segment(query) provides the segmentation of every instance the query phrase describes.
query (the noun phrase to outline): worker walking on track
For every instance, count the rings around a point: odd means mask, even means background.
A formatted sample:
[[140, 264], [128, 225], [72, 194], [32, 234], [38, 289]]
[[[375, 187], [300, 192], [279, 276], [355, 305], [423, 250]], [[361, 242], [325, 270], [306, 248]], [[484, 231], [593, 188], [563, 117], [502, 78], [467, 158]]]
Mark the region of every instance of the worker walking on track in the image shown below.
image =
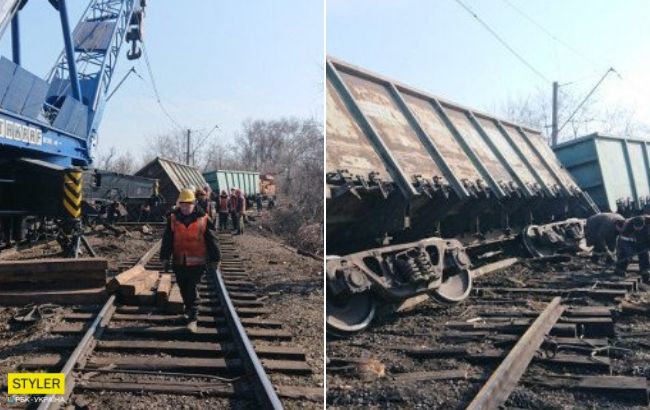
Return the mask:
[[230, 203], [230, 214], [233, 231], [237, 229], [236, 222], [236, 215], [234, 207], [236, 195], [236, 190], [235, 188], [231, 188], [229, 197]]
[[650, 274], [650, 260], [648, 252], [650, 248], [650, 217], [643, 215], [627, 219], [619, 236], [617, 246], [617, 259], [615, 273], [624, 276], [627, 270], [628, 265], [635, 254], [638, 256], [640, 274], [644, 281], [648, 281]]
[[196, 206], [194, 191], [185, 189], [180, 192], [178, 203], [178, 208], [170, 214], [163, 237], [160, 252], [160, 258], [167, 267], [172, 260], [172, 265], [184, 304], [188, 330], [194, 333], [197, 329], [198, 299], [197, 285], [209, 263], [213, 269], [219, 270], [221, 257], [217, 239], [213, 225], [203, 210]]
[[220, 195], [218, 198], [217, 207], [219, 218], [219, 229], [221, 232], [225, 232], [227, 228], [228, 218], [229, 213], [230, 214], [231, 210], [230, 199], [226, 191], [222, 190]]
[[243, 219], [246, 207], [245, 199], [240, 189], [236, 189], [234, 199], [232, 200], [233, 216], [233, 221], [235, 226], [235, 230], [232, 234], [239, 235], [243, 234], [243, 226], [244, 222]]
[[618, 236], [625, 224], [625, 219], [622, 215], [615, 213], [609, 213], [606, 212], [593, 215], [587, 219], [585, 227], [585, 237], [588, 246], [593, 246], [592, 255], [592, 262], [599, 263], [602, 257], [605, 256], [605, 263], [609, 264], [613, 263], [616, 250], [616, 244]]
[[214, 216], [213, 211], [212, 204], [207, 193], [204, 189], [198, 188], [195, 193], [196, 197], [196, 203], [206, 214], [210, 220], [210, 221], [214, 223]]

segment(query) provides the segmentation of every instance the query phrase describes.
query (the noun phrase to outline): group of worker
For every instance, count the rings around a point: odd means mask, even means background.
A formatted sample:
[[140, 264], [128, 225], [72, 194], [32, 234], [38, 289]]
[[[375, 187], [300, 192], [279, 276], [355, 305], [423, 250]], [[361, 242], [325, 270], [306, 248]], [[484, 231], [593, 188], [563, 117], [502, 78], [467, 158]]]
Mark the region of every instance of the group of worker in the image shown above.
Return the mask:
[[244, 226], [244, 217], [246, 209], [246, 199], [240, 189], [232, 188], [230, 194], [225, 190], [222, 190], [215, 202], [216, 202], [219, 221], [219, 229], [225, 232], [228, 228], [228, 223], [229, 217], [232, 223], [233, 234], [242, 234]]
[[593, 246], [592, 255], [592, 261], [599, 262], [605, 257], [605, 262], [610, 264], [615, 262], [615, 273], [624, 277], [631, 259], [636, 255], [638, 259], [640, 274], [645, 281], [650, 280], [650, 215], [642, 215], [626, 218], [616, 213], [599, 213], [588, 218], [585, 227], [585, 236], [588, 246]]

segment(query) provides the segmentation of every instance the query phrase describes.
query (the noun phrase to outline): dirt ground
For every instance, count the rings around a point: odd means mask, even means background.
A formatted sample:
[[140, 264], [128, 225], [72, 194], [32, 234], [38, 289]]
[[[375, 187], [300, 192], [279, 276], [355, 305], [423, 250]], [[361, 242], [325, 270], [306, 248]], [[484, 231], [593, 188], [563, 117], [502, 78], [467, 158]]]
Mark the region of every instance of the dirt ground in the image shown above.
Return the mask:
[[87, 239], [91, 246], [100, 257], [107, 258], [109, 263], [109, 269], [114, 270], [117, 263], [126, 261], [134, 258], [138, 258], [154, 245], [154, 243], [162, 238], [163, 227], [149, 227], [147, 224], [147, 228], [131, 227], [118, 227], [121, 233], [119, 234], [104, 230], [87, 235]]
[[[311, 378], [293, 378], [280, 375], [272, 375], [271, 378], [274, 383], [286, 385], [302, 385], [314, 387], [323, 387], [323, 303], [324, 299], [323, 284], [323, 262], [311, 258], [299, 255], [283, 246], [280, 241], [275, 241], [257, 234], [252, 228], [243, 235], [234, 237], [241, 255], [249, 269], [252, 280], [258, 287], [258, 293], [269, 296], [264, 305], [273, 312], [265, 318], [281, 321], [294, 336], [291, 344], [305, 349], [308, 363], [313, 370]], [[290, 408], [323, 408], [321, 403], [292, 401], [285, 403]]]
[[[258, 285], [258, 293], [265, 296], [264, 305], [273, 311], [264, 318], [281, 321], [295, 337], [289, 344], [304, 349], [313, 372], [309, 377], [293, 377], [272, 375], [272, 381], [278, 384], [323, 387], [323, 287], [322, 262], [297, 254], [283, 246], [280, 242], [256, 234], [251, 228], [244, 235], [235, 237], [235, 241], [254, 282]], [[17, 325], [11, 321], [20, 308], [2, 307], [0, 300], [0, 373], [4, 374], [15, 369], [22, 361], [34, 356], [38, 341], [53, 337], [49, 332], [50, 328], [60, 322], [65, 314], [70, 312], [75, 308], [54, 306], [48, 317], [32, 325]], [[178, 409], [231, 408], [250, 408], [250, 401], [211, 397], [97, 392], [89, 392], [82, 395], [73, 395], [73, 402], [81, 409], [87, 403], [91, 408]], [[119, 235], [106, 231], [96, 232], [86, 236], [98, 256], [108, 258], [110, 269], [115, 270], [119, 263], [139, 257], [161, 237], [161, 229], [153, 229], [151, 234], [134, 227], [129, 227]], [[10, 259], [53, 257], [58, 255], [58, 245], [53, 243], [23, 252]], [[322, 408], [322, 403], [297, 400], [285, 400], [286, 408]], [[0, 392], [0, 409], [7, 404], [7, 396]]]
[[[450, 307], [439, 306], [432, 302], [425, 302], [409, 313], [395, 314], [386, 307], [380, 309], [373, 325], [365, 331], [347, 338], [337, 338], [327, 335], [326, 359], [339, 367], [327, 372], [327, 408], [394, 408], [461, 409], [466, 407], [495, 367], [487, 365], [471, 365], [462, 358], [449, 358], [423, 359], [408, 357], [399, 348], [404, 346], [437, 348], [442, 349], [462, 346], [472, 353], [495, 347], [491, 341], [479, 339], [463, 343], [444, 338], [446, 322], [471, 319], [490, 309], [489, 304], [482, 304], [480, 309], [476, 308], [479, 298], [471, 297], [463, 303]], [[547, 409], [638, 409], [645, 408], [608, 395], [579, 393], [567, 390], [553, 390], [520, 384], [507, 401], [506, 408]], [[498, 286], [519, 287], [535, 278], [545, 279], [552, 276], [558, 270], [570, 270], [578, 267], [585, 270], [598, 269], [584, 260], [573, 261], [560, 269], [544, 266], [529, 266], [521, 265], [477, 279], [475, 286]], [[650, 377], [650, 345], [642, 339], [624, 339], [610, 338], [610, 345], [630, 350], [621, 359], [612, 359], [613, 375], [640, 376]], [[469, 378], [456, 380], [404, 382], [394, 377], [400, 373], [447, 370], [464, 369]], [[615, 317], [616, 331], [650, 331], [650, 317]], [[550, 297], [528, 298], [524, 296], [516, 304], [506, 305], [495, 304], [493, 309], [541, 309], [549, 301]], [[525, 376], [576, 373], [575, 369], [551, 368], [535, 363], [530, 365]], [[342, 366], [337, 364], [337, 358], [375, 359], [374, 372], [363, 371], [357, 366]], [[632, 298], [648, 302], [650, 296], [646, 288]], [[583, 302], [575, 299], [576, 305]]]

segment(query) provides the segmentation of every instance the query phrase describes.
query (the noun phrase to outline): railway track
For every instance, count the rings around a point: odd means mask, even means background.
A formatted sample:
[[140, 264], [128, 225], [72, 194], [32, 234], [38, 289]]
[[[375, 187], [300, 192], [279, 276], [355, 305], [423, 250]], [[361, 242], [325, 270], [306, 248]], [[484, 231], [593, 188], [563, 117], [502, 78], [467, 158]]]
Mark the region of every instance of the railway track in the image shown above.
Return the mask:
[[628, 299], [646, 299], [647, 287], [633, 271], [624, 279], [581, 258], [525, 262], [502, 271], [475, 278], [475, 290], [465, 303], [449, 308], [426, 305], [402, 316], [384, 315], [369, 331], [344, 339], [329, 338], [327, 346], [328, 364], [328, 404], [334, 406], [399, 404], [416, 403], [433, 408], [499, 408], [503, 406], [514, 408], [560, 408], [577, 404], [588, 408], [608, 406], [648, 406], [649, 346], [643, 339], [650, 335], [650, 316], [644, 309], [635, 311]]
[[[19, 365], [18, 371], [60, 371], [66, 375], [66, 393], [63, 397], [67, 403], [92, 403], [100, 393], [103, 401], [122, 395], [142, 394], [206, 398], [213, 398], [212, 405], [232, 405], [237, 403], [262, 408], [282, 408], [284, 401], [293, 399], [322, 401], [322, 389], [302, 387], [300, 380], [311, 373], [303, 350], [291, 344], [292, 336], [280, 322], [261, 318], [267, 311], [247, 273], [230, 234], [219, 237], [223, 256], [221, 272], [208, 271], [199, 285], [199, 305], [198, 330], [194, 334], [186, 330], [182, 315], [159, 306], [138, 306], [138, 298], [130, 298], [127, 305], [119, 295], [112, 295], [102, 306], [78, 306], [63, 316], [63, 320], [51, 329], [52, 338], [41, 341], [37, 352]], [[164, 267], [157, 261], [158, 243], [140, 258], [123, 262], [123, 268], [136, 264], [144, 265], [147, 270], [162, 271]], [[62, 405], [61, 399], [47, 398], [40, 403], [38, 409], [55, 409]], [[284, 385], [273, 385], [269, 376], [281, 374]], [[189, 401], [190, 408], [205, 406], [205, 401], [194, 405]]]

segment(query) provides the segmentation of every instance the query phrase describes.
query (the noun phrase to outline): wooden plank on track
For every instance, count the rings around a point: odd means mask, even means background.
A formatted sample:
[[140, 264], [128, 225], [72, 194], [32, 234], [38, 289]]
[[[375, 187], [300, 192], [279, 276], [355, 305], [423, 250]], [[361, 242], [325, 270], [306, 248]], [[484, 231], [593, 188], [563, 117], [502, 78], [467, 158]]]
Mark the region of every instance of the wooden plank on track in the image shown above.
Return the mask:
[[184, 384], [182, 383], [149, 383], [109, 382], [102, 382], [88, 381], [82, 380], [75, 385], [75, 392], [88, 391], [114, 391], [136, 393], [179, 394], [184, 395], [192, 395], [224, 397], [229, 397], [245, 395], [246, 393], [240, 389], [235, 390], [232, 386], [225, 384], [191, 383]]
[[393, 380], [401, 382], [411, 382], [437, 380], [449, 380], [468, 379], [468, 373], [467, 369], [451, 369], [453, 370], [429, 371], [410, 372], [393, 374]]
[[307, 363], [303, 361], [283, 360], [265, 359], [261, 359], [262, 364], [265, 369], [270, 372], [277, 372], [295, 374], [311, 374], [312, 372], [311, 367]]
[[154, 271], [144, 270], [142, 274], [136, 277], [131, 279], [125, 283], [119, 286], [119, 293], [123, 296], [132, 296], [142, 294], [150, 291], [157, 281], [159, 276], [158, 272]]
[[568, 296], [577, 297], [581, 296], [586, 297], [590, 297], [596, 299], [609, 299], [627, 296], [628, 291], [617, 289], [601, 289], [579, 288], [562, 289], [544, 288], [506, 288], [492, 287], [490, 288], [475, 288], [475, 292], [479, 294], [486, 293], [503, 293], [526, 294], [531, 294], [549, 296]]
[[589, 375], [585, 376], [570, 376], [566, 377], [560, 376], [539, 376], [522, 379], [522, 384], [541, 386], [546, 388], [557, 389], [585, 391], [591, 393], [598, 392], [610, 396], [618, 396], [618, 398], [628, 402], [634, 402], [638, 404], [646, 406], [650, 404], [648, 393], [648, 383], [645, 377], [612, 376], [606, 375]]
[[0, 304], [6, 306], [22, 306], [32, 303], [51, 303], [63, 305], [72, 305], [95, 304], [105, 303], [108, 298], [108, 293], [103, 285], [102, 287], [86, 289], [66, 289], [33, 291], [6, 291], [0, 292]]
[[304, 386], [292, 386], [276, 385], [275, 388], [279, 397], [285, 398], [314, 401], [318, 403], [322, 403], [324, 399], [324, 393], [323, 388], [312, 387]]
[[167, 303], [171, 290], [172, 285], [171, 274], [161, 274], [160, 279], [156, 293], [156, 305], [161, 306]]
[[561, 304], [561, 297], [555, 297], [518, 341], [480, 390], [468, 407], [469, 410], [480, 410], [497, 409], [505, 403], [523, 375], [536, 352], [542, 344], [546, 335], [562, 315], [564, 308]]
[[[172, 337], [181, 337], [187, 339], [210, 341], [210, 338], [222, 338], [230, 338], [230, 333], [227, 328], [223, 327], [212, 328], [200, 327], [193, 333], [188, 331], [185, 326], [116, 326], [112, 324], [104, 330], [104, 334], [121, 334], [136, 335], [141, 337], [158, 338], [163, 338], [168, 339]], [[247, 335], [253, 339], [284, 340], [292, 340], [291, 333], [281, 329], [246, 328]], [[87, 323], [64, 323], [56, 326], [51, 329], [51, 333], [56, 334], [76, 334], [84, 332], [88, 325]]]
[[[97, 343], [97, 350], [150, 352], [162, 352], [174, 355], [203, 357], [206, 356], [220, 356], [234, 351], [234, 347], [229, 343], [181, 341], [134, 340], [102, 340]], [[257, 344], [255, 349], [259, 356], [264, 358], [305, 360], [305, 352], [301, 349], [289, 346], [281, 346]]]
[[54, 281], [67, 278], [82, 280], [86, 278], [104, 278], [109, 265], [105, 258], [79, 258], [75, 259], [61, 258], [51, 258], [49, 259], [13, 260], [0, 262], [0, 283], [11, 283], [17, 281], [31, 281], [35, 282], [48, 281]]
[[[530, 327], [530, 321], [524, 319], [503, 323], [486, 323], [450, 322], [446, 323], [445, 326], [454, 330], [467, 331], [484, 331], [497, 332], [509, 334], [522, 334]], [[572, 323], [555, 323], [550, 330], [550, 334], [555, 336], [570, 337], [575, 337], [577, 334], [576, 325]]]
[[225, 360], [221, 358], [191, 358], [185, 357], [181, 358], [173, 357], [145, 356], [126, 355], [124, 356], [112, 356], [92, 357], [87, 361], [86, 368], [91, 369], [104, 367], [114, 365], [116, 370], [177, 371], [185, 371], [195, 373], [205, 373], [210, 374], [214, 372], [237, 372], [241, 370], [241, 363], [239, 359], [231, 359]]
[[[169, 311], [163, 307], [162, 310], [157, 308], [145, 306], [121, 306], [116, 309], [116, 313], [151, 314], [164, 314], [175, 315], [176, 313]], [[236, 308], [237, 312], [240, 317], [250, 317], [268, 314], [272, 312], [267, 308]], [[199, 306], [199, 314], [203, 313], [210, 314], [222, 314], [222, 309], [218, 306]]]
[[110, 280], [106, 286], [107, 289], [111, 292], [115, 292], [121, 287], [119, 286], [126, 285], [130, 281], [142, 275], [146, 272], [144, 266], [140, 265], [136, 265], [132, 267], [117, 275]]
[[510, 258], [487, 264], [483, 266], [471, 271], [471, 275], [473, 279], [491, 273], [510, 267], [520, 262], [520, 258]]
[[424, 358], [446, 358], [461, 357], [467, 355], [468, 351], [465, 347], [437, 348], [432, 348], [416, 346], [401, 345], [399, 346], [387, 346], [388, 349], [401, 351], [411, 357]]

